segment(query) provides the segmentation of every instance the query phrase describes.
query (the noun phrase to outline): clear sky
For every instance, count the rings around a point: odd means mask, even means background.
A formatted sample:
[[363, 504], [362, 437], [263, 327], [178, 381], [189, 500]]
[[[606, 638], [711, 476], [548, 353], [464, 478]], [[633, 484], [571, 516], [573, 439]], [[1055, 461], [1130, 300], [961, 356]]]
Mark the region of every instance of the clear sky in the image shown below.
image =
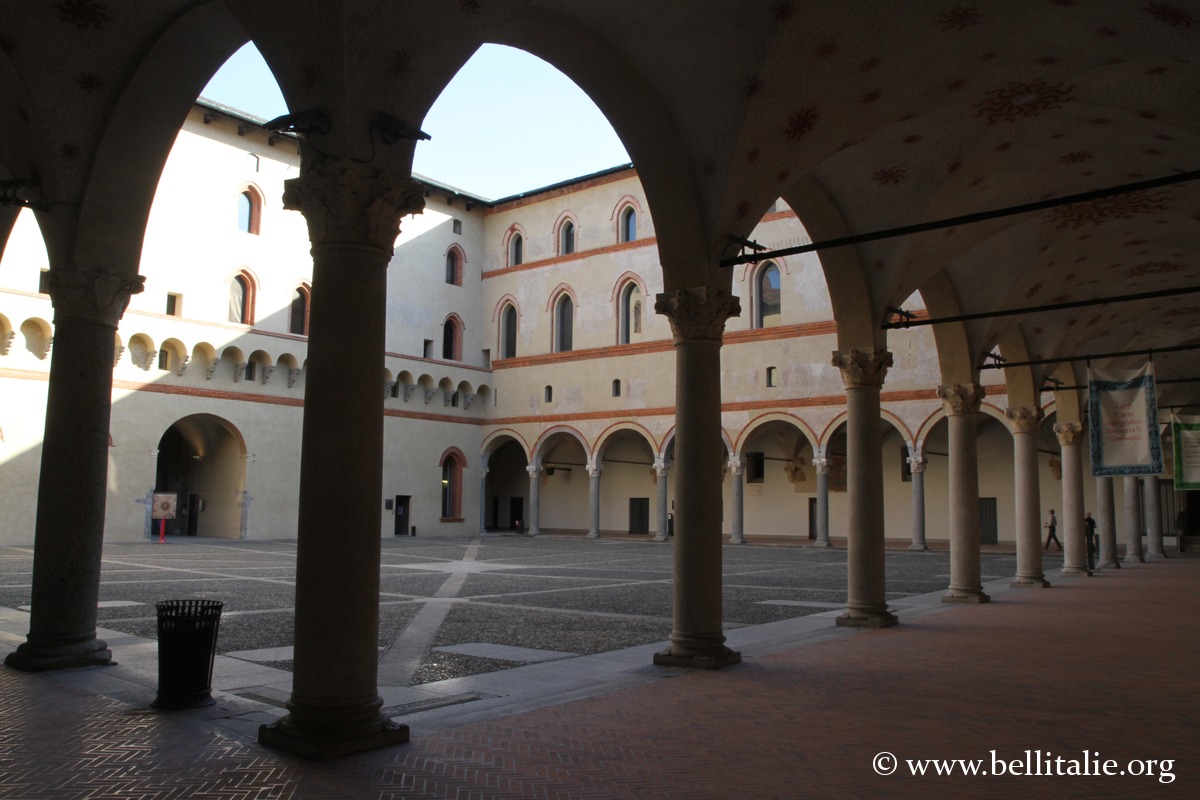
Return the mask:
[[[496, 45], [485, 45], [472, 57], [444, 91], [420, 125], [433, 139], [417, 143], [414, 172], [493, 200], [626, 163], [629, 158], [611, 126], [587, 96], [570, 79], [545, 62], [522, 51]], [[276, 83], [253, 44], [248, 44], [232, 57], [201, 93], [204, 97], [270, 120], [288, 111]]]

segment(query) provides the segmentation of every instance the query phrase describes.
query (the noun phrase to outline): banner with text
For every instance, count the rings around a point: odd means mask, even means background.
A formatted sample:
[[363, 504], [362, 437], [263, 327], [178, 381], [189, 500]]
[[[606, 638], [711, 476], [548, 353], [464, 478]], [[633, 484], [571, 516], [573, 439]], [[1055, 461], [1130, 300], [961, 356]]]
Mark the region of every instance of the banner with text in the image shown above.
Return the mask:
[[1148, 363], [1139, 370], [1125, 370], [1088, 368], [1091, 459], [1093, 476], [1155, 475], [1163, 472], [1163, 458], [1159, 429], [1153, 364]]
[[1180, 490], [1200, 490], [1200, 416], [1177, 416], [1172, 421], [1172, 432], [1174, 461], [1175, 489]]

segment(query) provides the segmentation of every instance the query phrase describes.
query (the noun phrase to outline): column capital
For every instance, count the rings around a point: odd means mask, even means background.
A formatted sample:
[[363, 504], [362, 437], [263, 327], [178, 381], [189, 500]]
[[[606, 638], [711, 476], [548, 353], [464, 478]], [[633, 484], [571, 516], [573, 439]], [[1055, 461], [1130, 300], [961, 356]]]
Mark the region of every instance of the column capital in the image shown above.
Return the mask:
[[942, 399], [945, 412], [949, 416], [978, 413], [983, 399], [986, 395], [986, 387], [977, 384], [962, 383], [938, 386], [937, 395]]
[[1059, 442], [1060, 446], [1078, 446], [1081, 442], [1083, 427], [1082, 423], [1074, 422], [1067, 422], [1063, 423], [1056, 423], [1053, 428]]
[[906, 459], [912, 473], [923, 473], [926, 469], [928, 463], [927, 458], [920, 456], [916, 457], [910, 457]]
[[489, 472], [489, 466], [481, 466], [479, 469], [481, 478], [486, 476]]
[[529, 464], [525, 469], [530, 476], [532, 477], [536, 475], [541, 472], [541, 466], [537, 464]]
[[399, 230], [400, 218], [405, 215], [419, 213], [424, 207], [424, 188], [411, 180], [344, 159], [322, 161], [299, 177], [285, 181], [283, 200], [285, 209], [302, 211], [307, 222], [311, 242], [315, 245], [337, 242], [369, 245], [391, 253]]
[[663, 460], [658, 459], [653, 462], [652, 467], [655, 473], [659, 477], [665, 476], [668, 470], [668, 464]]
[[597, 477], [603, 472], [603, 465], [595, 463], [590, 463], [586, 465], [586, 471], [590, 477]]
[[1010, 420], [1010, 427], [1014, 433], [1034, 433], [1039, 430], [1044, 419], [1044, 414], [1042, 408], [1016, 407], [1010, 407], [1005, 412], [1006, 417]]
[[739, 476], [743, 474], [745, 467], [745, 463], [741, 458], [731, 457], [728, 461], [728, 466], [734, 476]]
[[818, 474], [823, 474], [828, 472], [829, 467], [829, 463], [828, 459], [822, 458], [816, 458], [811, 461]]
[[49, 291], [55, 311], [55, 324], [66, 319], [100, 323], [115, 328], [127, 307], [131, 296], [142, 291], [145, 278], [139, 275], [129, 276], [120, 276], [107, 269], [86, 269], [66, 267], [58, 269], [51, 269], [49, 273]]
[[832, 352], [831, 365], [840, 369], [845, 388], [872, 387], [879, 387], [883, 385], [887, 370], [893, 365], [893, 354], [886, 350], [862, 349], [851, 349]]
[[721, 290], [708, 287], [699, 287], [691, 289], [657, 294], [654, 311], [668, 318], [675, 342], [690, 340], [706, 340], [720, 342], [726, 321], [730, 317], [741, 315], [740, 299]]

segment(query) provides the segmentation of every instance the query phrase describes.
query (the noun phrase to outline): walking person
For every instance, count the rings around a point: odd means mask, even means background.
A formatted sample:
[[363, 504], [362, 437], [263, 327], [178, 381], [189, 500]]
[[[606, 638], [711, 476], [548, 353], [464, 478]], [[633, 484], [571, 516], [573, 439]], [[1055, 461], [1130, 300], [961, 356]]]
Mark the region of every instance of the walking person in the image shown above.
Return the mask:
[[1085, 512], [1084, 524], [1087, 549], [1088, 570], [1095, 571], [1095, 559], [1097, 551], [1096, 523], [1092, 516], [1090, 511]]
[[1050, 508], [1047, 520], [1043, 527], [1047, 529], [1048, 533], [1043, 550], [1048, 550], [1052, 540], [1055, 543], [1060, 553], [1063, 549], [1062, 545], [1056, 535], [1057, 521], [1054, 509]]

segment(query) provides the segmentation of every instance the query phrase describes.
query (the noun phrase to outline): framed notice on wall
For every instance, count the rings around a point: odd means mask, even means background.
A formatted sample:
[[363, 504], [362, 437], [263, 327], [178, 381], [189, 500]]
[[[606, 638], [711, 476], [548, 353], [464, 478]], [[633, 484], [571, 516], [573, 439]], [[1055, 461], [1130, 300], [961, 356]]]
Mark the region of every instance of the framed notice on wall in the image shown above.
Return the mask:
[[152, 512], [152, 519], [159, 520], [172, 519], [176, 519], [177, 503], [177, 493], [154, 493], [153, 497]]

